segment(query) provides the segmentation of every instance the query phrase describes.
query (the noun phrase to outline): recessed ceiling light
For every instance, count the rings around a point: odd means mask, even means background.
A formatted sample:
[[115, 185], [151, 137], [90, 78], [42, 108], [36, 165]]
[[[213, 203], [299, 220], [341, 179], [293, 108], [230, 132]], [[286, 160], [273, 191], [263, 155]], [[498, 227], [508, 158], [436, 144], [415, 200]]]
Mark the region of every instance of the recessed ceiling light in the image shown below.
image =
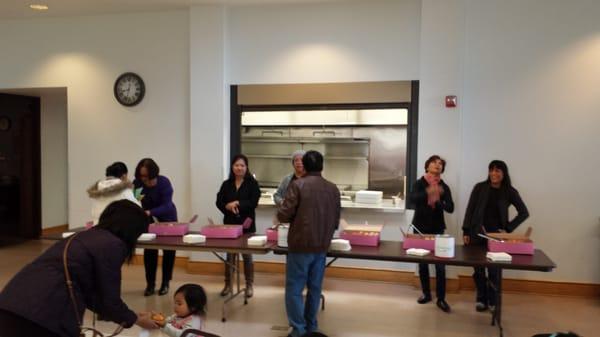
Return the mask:
[[48, 6], [47, 5], [39, 4], [32, 4], [28, 6], [31, 8], [31, 9], [41, 11], [48, 10]]

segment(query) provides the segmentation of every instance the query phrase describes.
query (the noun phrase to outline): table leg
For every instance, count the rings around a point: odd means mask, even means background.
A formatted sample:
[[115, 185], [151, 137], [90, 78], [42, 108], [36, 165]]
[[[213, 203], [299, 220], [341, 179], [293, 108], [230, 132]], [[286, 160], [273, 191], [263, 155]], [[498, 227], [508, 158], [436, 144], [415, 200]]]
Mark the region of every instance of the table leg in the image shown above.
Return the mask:
[[[214, 255], [218, 258], [225, 264], [225, 268], [232, 268], [234, 272], [232, 276], [236, 278], [236, 292], [232, 291], [228, 297], [224, 301], [222, 307], [222, 322], [226, 322], [226, 305], [236, 297], [243, 293], [244, 295], [244, 305], [248, 304], [248, 298], [246, 295], [246, 289], [241, 287], [241, 283], [239, 263], [241, 254], [237, 253], [228, 253], [233, 255], [233, 260], [231, 263], [217, 253], [213, 252]], [[232, 282], [231, 278], [229, 282]]]
[[503, 278], [502, 273], [502, 268], [498, 268], [496, 284], [495, 286], [492, 281], [490, 282], [495, 289], [496, 297], [496, 305], [492, 313], [492, 325], [498, 325], [500, 337], [503, 337], [503, 330], [501, 318], [502, 310], [502, 282]]
[[[321, 310], [324, 311], [325, 309], [325, 297], [323, 293], [321, 293]], [[339, 258], [335, 257], [333, 259], [329, 261], [326, 265], [326, 268], [330, 267], [330, 266]]]

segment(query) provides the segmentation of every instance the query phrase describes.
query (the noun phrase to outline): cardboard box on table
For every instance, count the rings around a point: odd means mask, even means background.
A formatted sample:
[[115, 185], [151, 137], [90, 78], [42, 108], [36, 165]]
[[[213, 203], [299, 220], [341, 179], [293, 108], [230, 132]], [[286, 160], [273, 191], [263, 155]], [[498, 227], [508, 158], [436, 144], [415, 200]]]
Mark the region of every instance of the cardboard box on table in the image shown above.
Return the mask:
[[209, 224], [201, 228], [201, 234], [206, 236], [206, 238], [213, 238], [232, 239], [239, 238], [243, 233], [243, 229], [249, 227], [252, 223], [252, 219], [247, 217], [242, 225], [234, 224], [214, 224], [212, 220], [209, 217]]
[[488, 239], [487, 246], [488, 244], [488, 251], [493, 252], [505, 252], [511, 254], [533, 255], [535, 249], [534, 244], [530, 237], [532, 230], [530, 226], [524, 234], [510, 233], [486, 233], [487, 236], [496, 240], [492, 240]]
[[159, 222], [150, 224], [147, 232], [156, 234], [158, 236], [183, 236], [189, 233], [190, 224], [194, 223], [197, 219], [197, 215], [194, 215], [190, 221], [181, 223], [177, 222]]
[[340, 233], [340, 238], [349, 241], [350, 245], [363, 246], [378, 246], [380, 241], [380, 236], [384, 225], [376, 224], [348, 224], [344, 219], [340, 219], [340, 226], [342, 229]]

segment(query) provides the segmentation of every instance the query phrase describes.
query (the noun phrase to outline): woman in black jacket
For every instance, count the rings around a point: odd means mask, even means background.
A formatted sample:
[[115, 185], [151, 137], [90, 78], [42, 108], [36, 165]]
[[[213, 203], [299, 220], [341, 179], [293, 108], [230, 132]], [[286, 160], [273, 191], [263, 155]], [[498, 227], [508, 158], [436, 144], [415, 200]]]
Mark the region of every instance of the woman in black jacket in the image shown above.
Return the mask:
[[[487, 243], [485, 239], [481, 238], [477, 234], [493, 232], [511, 232], [529, 217], [529, 213], [517, 190], [512, 185], [507, 166], [505, 162], [498, 160], [493, 160], [488, 167], [488, 179], [475, 185], [468, 202], [463, 224], [463, 238], [465, 245], [483, 245]], [[487, 268], [488, 276], [486, 277], [485, 267], [475, 267], [473, 277], [477, 289], [476, 306], [476, 311], [486, 311], [489, 305], [493, 309], [496, 303], [496, 294], [495, 290], [498, 280], [497, 268]], [[511, 204], [517, 209], [517, 216], [509, 221], [508, 209]], [[493, 283], [494, 287], [490, 286], [488, 280]]]
[[[256, 233], [255, 218], [255, 212], [261, 193], [258, 183], [249, 170], [247, 157], [242, 154], [237, 154], [232, 161], [230, 171], [229, 178], [223, 182], [217, 196], [216, 205], [220, 211], [224, 214], [223, 224], [242, 224], [249, 217], [252, 221], [251, 226], [244, 229], [244, 233]], [[253, 297], [253, 278], [254, 278], [252, 254], [242, 254], [244, 262], [244, 271], [246, 282], [246, 297]], [[225, 266], [225, 286], [221, 292], [221, 296], [227, 296], [232, 292], [231, 279], [232, 268], [227, 263]], [[233, 255], [227, 253], [227, 260], [229, 264], [233, 264]]]
[[[453, 213], [454, 205], [449, 187], [445, 183], [441, 178], [441, 174], [444, 172], [446, 164], [445, 160], [436, 155], [432, 155], [425, 163], [425, 175], [416, 181], [409, 196], [409, 201], [415, 205], [415, 211], [412, 223], [421, 233], [428, 234], [443, 234], [446, 227], [443, 212]], [[450, 312], [450, 307], [445, 300], [445, 289], [446, 285], [445, 270], [445, 266], [441, 264], [436, 264], [436, 286], [437, 306], [445, 312]], [[432, 299], [430, 290], [429, 275], [429, 265], [425, 263], [419, 263], [419, 273], [423, 294], [417, 301], [420, 304], [429, 303]]]
[[76, 233], [67, 250], [68, 271], [72, 280], [73, 296], [72, 298], [66, 283], [63, 261], [63, 253], [68, 239], [64, 239], [51, 247], [16, 274], [0, 293], [0, 337], [78, 337], [86, 308], [102, 316], [106, 319], [128, 328], [135, 324], [147, 329], [159, 328], [151, 319], [149, 313], [137, 314], [128, 308], [121, 298], [121, 266], [134, 256], [138, 236], [147, 231], [148, 221], [144, 212], [139, 206], [128, 200], [121, 200], [110, 203], [101, 214], [98, 225], [89, 230]]

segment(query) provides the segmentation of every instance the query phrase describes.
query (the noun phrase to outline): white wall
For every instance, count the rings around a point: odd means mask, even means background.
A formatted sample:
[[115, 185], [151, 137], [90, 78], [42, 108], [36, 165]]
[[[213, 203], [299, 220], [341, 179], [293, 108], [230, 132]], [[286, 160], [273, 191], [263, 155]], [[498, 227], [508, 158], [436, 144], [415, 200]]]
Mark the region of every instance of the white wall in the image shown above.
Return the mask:
[[[188, 12], [175, 12], [151, 13], [71, 18], [7, 21], [0, 22], [0, 40], [4, 46], [0, 63], [0, 88], [68, 87], [68, 120], [69, 224], [75, 228], [90, 218], [90, 204], [85, 191], [86, 187], [104, 174], [105, 166], [116, 160], [123, 160], [133, 170], [139, 159], [146, 156], [154, 157], [161, 168], [161, 172], [172, 180], [175, 191], [174, 199], [182, 218], [189, 216], [189, 134], [188, 127], [189, 93], [189, 67]], [[140, 105], [130, 108], [121, 107], [113, 98], [113, 84], [118, 75], [126, 71], [134, 71], [141, 75], [146, 84], [146, 96]]]
[[192, 8], [190, 12], [190, 73], [190, 99], [191, 103], [189, 131], [191, 138], [190, 150], [192, 191], [191, 198], [192, 209], [201, 216], [198, 227], [205, 222], [207, 215], [216, 219], [223, 217], [215, 205], [216, 195], [223, 179], [225, 170], [228, 169], [228, 163], [229, 115], [228, 87], [225, 83], [225, 8], [221, 6], [198, 6]]
[[68, 224], [68, 172], [67, 147], [68, 143], [67, 134], [67, 93], [66, 88], [43, 90], [40, 97], [41, 160], [42, 228], [48, 228]]
[[374, 0], [334, 3], [238, 6], [230, 8], [228, 12], [228, 44], [229, 84], [345, 82], [399, 80], [418, 79], [420, 14], [420, 0], [401, 1]]

